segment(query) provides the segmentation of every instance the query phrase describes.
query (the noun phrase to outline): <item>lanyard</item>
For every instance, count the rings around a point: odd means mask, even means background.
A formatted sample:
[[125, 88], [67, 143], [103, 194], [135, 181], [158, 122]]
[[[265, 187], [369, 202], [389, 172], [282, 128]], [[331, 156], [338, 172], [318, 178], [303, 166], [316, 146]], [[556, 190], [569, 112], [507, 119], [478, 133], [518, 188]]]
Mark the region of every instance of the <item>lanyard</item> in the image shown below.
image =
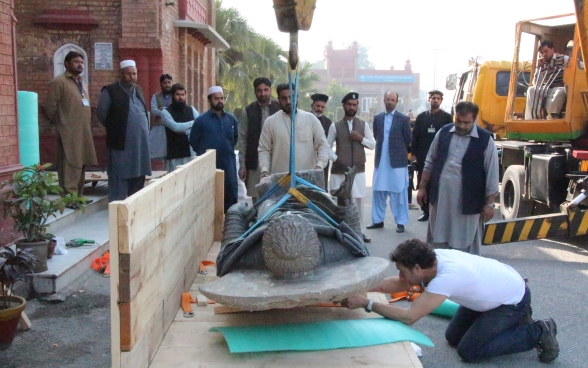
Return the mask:
[[84, 98], [84, 94], [82, 80], [80, 79], [78, 79], [77, 82], [79, 90], [82, 96], [82, 98]]

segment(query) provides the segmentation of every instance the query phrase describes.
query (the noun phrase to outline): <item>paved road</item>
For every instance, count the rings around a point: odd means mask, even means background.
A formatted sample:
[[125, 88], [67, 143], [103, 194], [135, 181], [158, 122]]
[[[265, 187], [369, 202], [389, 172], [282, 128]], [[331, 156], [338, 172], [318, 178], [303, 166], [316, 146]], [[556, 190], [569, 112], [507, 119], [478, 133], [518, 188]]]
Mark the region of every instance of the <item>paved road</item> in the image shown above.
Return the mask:
[[[484, 247], [481, 254], [509, 264], [530, 280], [533, 299], [534, 317], [539, 318], [552, 317], [558, 322], [558, 338], [561, 348], [560, 357], [550, 367], [580, 368], [588, 366], [588, 351], [585, 340], [588, 315], [588, 298], [585, 287], [588, 276], [588, 236], [573, 238], [565, 238], [546, 241], [532, 241]], [[101, 368], [110, 366], [110, 340], [109, 287], [108, 280], [92, 273], [90, 278], [80, 290], [64, 302], [54, 304], [46, 302], [32, 301], [26, 309], [34, 325], [31, 331], [19, 332], [11, 349], [0, 352], [0, 367], [14, 368], [35, 367], [70, 367]], [[462, 363], [454, 350], [447, 345], [443, 334], [449, 320], [440, 317], [428, 316], [415, 324], [415, 328], [429, 336], [435, 344], [435, 348], [423, 348], [422, 362], [424, 367], [438, 368], [453, 367], [543, 367], [534, 351], [492, 359], [475, 365]], [[402, 241], [414, 237], [425, 238], [427, 223], [417, 222], [420, 211], [409, 211], [410, 221], [404, 234], [396, 234], [392, 216], [388, 209], [384, 229], [367, 230], [372, 242], [369, 246], [372, 255], [385, 257]], [[367, 224], [371, 223], [371, 192], [365, 200], [364, 216]], [[368, 185], [371, 189], [373, 154], [372, 150], [368, 154]], [[396, 275], [397, 271], [391, 267], [389, 275]]]

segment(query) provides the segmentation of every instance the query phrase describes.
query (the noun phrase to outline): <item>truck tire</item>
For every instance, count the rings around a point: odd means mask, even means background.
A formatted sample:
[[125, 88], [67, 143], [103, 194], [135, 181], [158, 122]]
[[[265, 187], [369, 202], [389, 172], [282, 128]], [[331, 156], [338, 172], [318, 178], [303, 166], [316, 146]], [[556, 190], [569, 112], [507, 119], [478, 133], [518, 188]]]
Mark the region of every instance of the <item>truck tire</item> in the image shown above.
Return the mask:
[[532, 200], [523, 199], [522, 195], [524, 191], [525, 177], [525, 168], [521, 165], [511, 165], [506, 170], [503, 176], [500, 195], [500, 211], [503, 219], [512, 219], [529, 216], [532, 214], [533, 206]]

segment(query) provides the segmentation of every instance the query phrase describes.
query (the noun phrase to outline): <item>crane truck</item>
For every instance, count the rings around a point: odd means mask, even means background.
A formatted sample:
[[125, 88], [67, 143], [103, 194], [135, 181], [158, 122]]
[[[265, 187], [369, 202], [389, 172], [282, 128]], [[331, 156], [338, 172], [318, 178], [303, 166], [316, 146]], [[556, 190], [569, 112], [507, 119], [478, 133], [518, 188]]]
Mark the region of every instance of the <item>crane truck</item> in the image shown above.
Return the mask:
[[[576, 13], [517, 22], [514, 58], [511, 67], [509, 88], [504, 120], [505, 139], [496, 141], [500, 154], [500, 162], [502, 175], [500, 197], [500, 209], [503, 221], [486, 223], [484, 244], [491, 244], [551, 237], [564, 234], [574, 236], [588, 233], [588, 201], [585, 194], [588, 189], [588, 77], [583, 62], [588, 54], [588, 17], [583, 0], [575, 0]], [[561, 69], [566, 96], [562, 109], [554, 114], [546, 114], [544, 108], [548, 94], [538, 69], [540, 43], [546, 40], [553, 41], [555, 53], [565, 54], [567, 63]], [[518, 102], [521, 81], [538, 89], [545, 88], [537, 96], [533, 107], [542, 113], [529, 115], [525, 113], [525, 106]], [[548, 214], [536, 215], [541, 209]]]

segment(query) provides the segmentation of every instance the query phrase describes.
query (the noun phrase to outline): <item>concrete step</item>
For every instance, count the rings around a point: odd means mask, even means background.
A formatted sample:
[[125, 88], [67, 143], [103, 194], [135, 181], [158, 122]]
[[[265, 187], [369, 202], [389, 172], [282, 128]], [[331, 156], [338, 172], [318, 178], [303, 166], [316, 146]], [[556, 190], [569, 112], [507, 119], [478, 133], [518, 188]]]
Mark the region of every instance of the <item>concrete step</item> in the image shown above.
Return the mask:
[[99, 185], [95, 187], [86, 187], [84, 196], [94, 201], [86, 207], [85, 211], [66, 209], [63, 214], [59, 214], [49, 221], [48, 232], [67, 241], [76, 238], [92, 239], [97, 243], [73, 248], [67, 248], [68, 253], [64, 255], [55, 255], [47, 261], [48, 271], [27, 276], [31, 286], [31, 290], [38, 294], [52, 294], [56, 293], [67, 294], [83, 281], [79, 278], [88, 277], [87, 271], [91, 269], [91, 264], [94, 259], [103, 255], [109, 248], [108, 213], [107, 185]]

